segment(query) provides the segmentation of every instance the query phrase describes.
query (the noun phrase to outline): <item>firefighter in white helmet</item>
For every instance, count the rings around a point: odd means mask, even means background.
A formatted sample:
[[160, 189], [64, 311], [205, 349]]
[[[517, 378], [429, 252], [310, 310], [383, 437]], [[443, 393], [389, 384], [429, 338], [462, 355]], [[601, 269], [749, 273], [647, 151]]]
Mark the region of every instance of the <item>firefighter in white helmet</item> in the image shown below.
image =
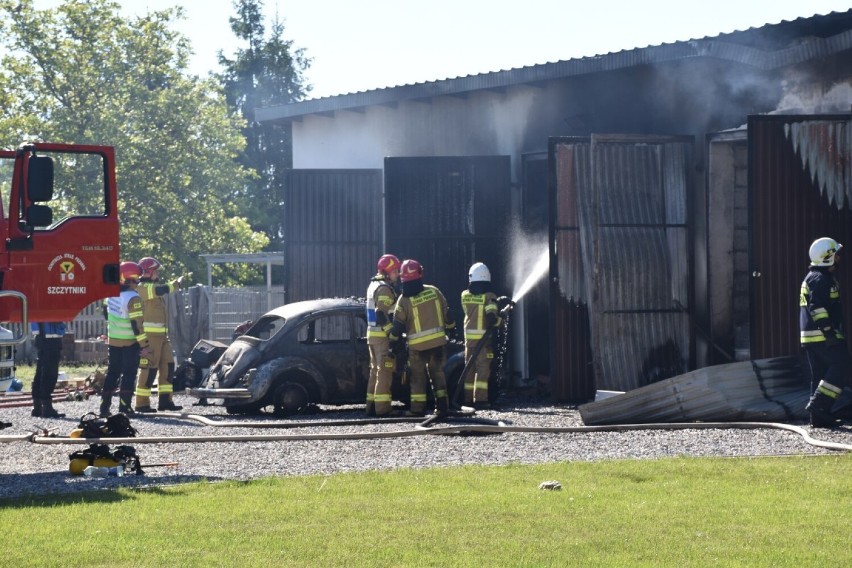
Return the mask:
[[397, 301], [394, 312], [394, 319], [389, 337], [392, 347], [402, 340], [402, 334], [406, 333], [411, 373], [410, 384], [410, 415], [425, 415], [427, 399], [426, 389], [430, 378], [434, 392], [436, 407], [436, 415], [445, 416], [450, 408], [445, 373], [443, 368], [446, 361], [445, 347], [448, 341], [446, 332], [455, 328], [455, 323], [449, 311], [445, 297], [437, 287], [423, 284], [423, 268], [417, 260], [408, 259], [403, 262], [401, 267], [402, 295]]
[[173, 380], [175, 364], [172, 348], [168, 335], [168, 314], [165, 296], [181, 288], [183, 276], [165, 284], [160, 282], [162, 266], [158, 260], [152, 257], [144, 257], [138, 263], [142, 270], [142, 275], [137, 291], [143, 303], [144, 319], [144, 329], [150, 343], [150, 355], [141, 357], [139, 365], [140, 370], [135, 392], [136, 400], [136, 413], [156, 413], [150, 403], [151, 392], [155, 379], [158, 384], [158, 411], [177, 411], [183, 408], [173, 403]]
[[[465, 365], [471, 364], [471, 359], [478, 350], [472, 367], [467, 373], [463, 387], [465, 404], [480, 408], [490, 408], [489, 393], [489, 382], [494, 354], [494, 332], [485, 337], [489, 329], [501, 327], [502, 321], [500, 309], [507, 306], [511, 310], [511, 304], [506, 297], [498, 298], [492, 289], [490, 269], [483, 263], [477, 262], [470, 267], [468, 275], [469, 288], [461, 293], [461, 302], [464, 315]], [[480, 348], [479, 343], [486, 341]]]
[[377, 260], [377, 273], [371, 280], [367, 290], [366, 302], [367, 316], [367, 340], [370, 356], [370, 373], [366, 397], [366, 412], [368, 416], [386, 416], [391, 412], [392, 398], [391, 390], [395, 365], [395, 359], [389, 351], [388, 335], [392, 324], [394, 306], [398, 296], [395, 286], [399, 280], [401, 263], [397, 257], [391, 254], [385, 254]]
[[810, 268], [801, 285], [800, 300], [800, 341], [805, 352], [810, 370], [813, 394], [805, 409], [810, 413], [810, 422], [813, 427], [832, 427], [839, 423], [837, 400], [844, 394], [844, 399], [848, 399], [849, 391], [850, 356], [846, 343], [845, 328], [838, 283], [834, 275], [842, 245], [831, 238], [820, 238], [812, 243], [809, 250]]

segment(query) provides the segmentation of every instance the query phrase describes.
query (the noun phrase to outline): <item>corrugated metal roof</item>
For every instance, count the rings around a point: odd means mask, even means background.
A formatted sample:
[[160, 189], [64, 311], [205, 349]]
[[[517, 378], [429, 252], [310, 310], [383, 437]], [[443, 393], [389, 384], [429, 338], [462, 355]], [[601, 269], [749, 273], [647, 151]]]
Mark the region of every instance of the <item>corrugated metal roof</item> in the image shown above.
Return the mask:
[[259, 121], [289, 120], [303, 116], [371, 106], [393, 104], [404, 100], [423, 99], [553, 80], [593, 73], [609, 71], [641, 65], [701, 57], [708, 57], [740, 63], [764, 70], [774, 69], [852, 49], [852, 10], [804, 18], [702, 38], [657, 45], [575, 59], [547, 63], [436, 81], [431, 81], [309, 100], [290, 104], [256, 109], [255, 118]]
[[735, 363], [704, 368], [636, 389], [614, 397], [580, 406], [579, 410], [586, 425], [616, 424], [636, 424], [702, 421], [778, 421], [801, 420], [806, 418], [805, 408], [809, 395], [809, 388], [803, 376], [799, 360], [796, 356]]

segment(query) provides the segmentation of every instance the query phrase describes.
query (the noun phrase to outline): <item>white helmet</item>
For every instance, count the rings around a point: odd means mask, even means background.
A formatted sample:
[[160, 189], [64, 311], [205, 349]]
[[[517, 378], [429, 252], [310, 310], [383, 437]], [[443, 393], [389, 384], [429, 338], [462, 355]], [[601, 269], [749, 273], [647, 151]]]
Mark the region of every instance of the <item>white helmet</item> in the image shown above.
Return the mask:
[[843, 247], [843, 245], [830, 238], [823, 237], [816, 240], [810, 245], [809, 254], [811, 262], [811, 266], [816, 267], [829, 267], [834, 265], [835, 261], [835, 256]]
[[491, 282], [491, 275], [489, 269], [484, 263], [479, 262], [471, 265], [469, 272], [469, 282]]

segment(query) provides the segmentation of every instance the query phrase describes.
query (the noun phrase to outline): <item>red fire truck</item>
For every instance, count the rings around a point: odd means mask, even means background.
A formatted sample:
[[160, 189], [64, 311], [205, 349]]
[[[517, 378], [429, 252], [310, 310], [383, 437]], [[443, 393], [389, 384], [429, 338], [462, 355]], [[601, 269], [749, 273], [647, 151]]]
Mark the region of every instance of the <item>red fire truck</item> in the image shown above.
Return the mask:
[[22, 330], [11, 342], [23, 342], [30, 321], [71, 321], [87, 305], [102, 298], [119, 295], [119, 237], [114, 148], [105, 146], [28, 143], [13, 151], [0, 150], [0, 212], [0, 322], [23, 322]]

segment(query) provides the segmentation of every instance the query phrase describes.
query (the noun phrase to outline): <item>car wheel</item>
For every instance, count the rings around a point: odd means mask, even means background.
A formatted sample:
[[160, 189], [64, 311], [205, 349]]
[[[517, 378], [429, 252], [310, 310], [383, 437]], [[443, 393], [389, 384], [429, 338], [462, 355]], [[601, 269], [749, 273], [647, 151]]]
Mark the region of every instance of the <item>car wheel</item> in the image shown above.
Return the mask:
[[274, 407], [273, 414], [279, 417], [297, 414], [303, 411], [308, 405], [310, 401], [309, 395], [304, 386], [296, 382], [288, 382], [283, 383], [276, 387], [273, 398], [273, 403]]

